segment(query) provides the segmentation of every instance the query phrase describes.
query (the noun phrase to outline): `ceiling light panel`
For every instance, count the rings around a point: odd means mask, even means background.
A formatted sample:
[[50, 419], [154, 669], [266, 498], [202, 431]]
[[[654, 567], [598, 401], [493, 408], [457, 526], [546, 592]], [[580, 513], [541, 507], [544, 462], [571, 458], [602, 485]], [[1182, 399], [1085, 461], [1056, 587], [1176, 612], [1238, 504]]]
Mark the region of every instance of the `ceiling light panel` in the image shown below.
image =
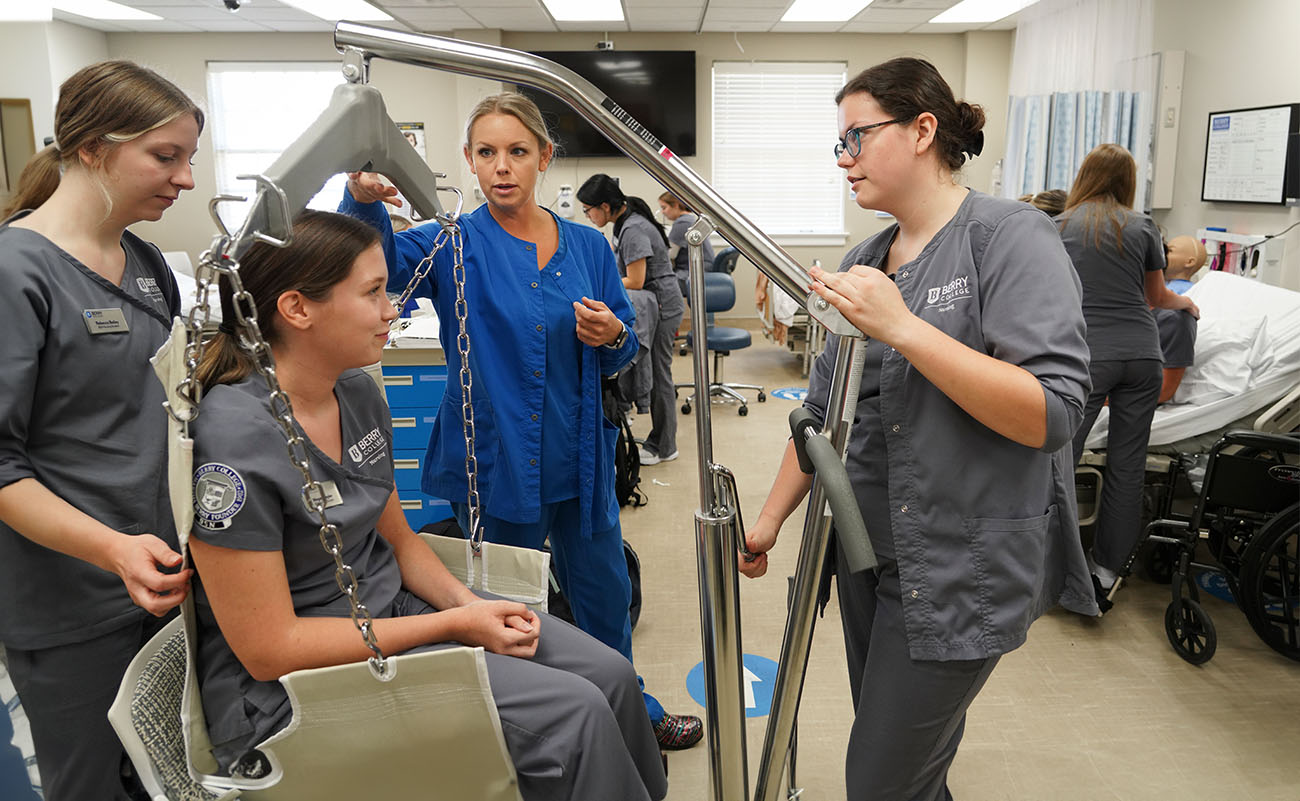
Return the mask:
[[621, 4], [618, 0], [541, 0], [556, 22], [611, 22], [624, 20]]
[[52, 4], [56, 10], [92, 19], [109, 20], [158, 21], [164, 19], [159, 16], [145, 11], [108, 0], [55, 0]]
[[949, 23], [953, 24], [986, 23], [1000, 20], [1038, 2], [1038, 0], [963, 0], [952, 7], [932, 18], [929, 22], [939, 24]]
[[872, 0], [796, 0], [781, 18], [780, 22], [844, 22], [850, 20], [869, 5]]
[[283, 4], [296, 8], [319, 18], [331, 21], [345, 20], [366, 21], [393, 21], [392, 17], [364, 0], [278, 0]]

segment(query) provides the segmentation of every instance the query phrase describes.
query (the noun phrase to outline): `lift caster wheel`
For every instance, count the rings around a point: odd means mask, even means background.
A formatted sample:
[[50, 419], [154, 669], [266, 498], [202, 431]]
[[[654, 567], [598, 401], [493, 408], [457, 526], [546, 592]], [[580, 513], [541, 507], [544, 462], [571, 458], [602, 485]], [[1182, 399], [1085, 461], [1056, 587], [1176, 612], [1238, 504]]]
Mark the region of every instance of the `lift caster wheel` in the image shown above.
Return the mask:
[[756, 400], [760, 403], [764, 403], [766, 400], [766, 396], [764, 392], [759, 392]]
[[1217, 645], [1217, 635], [1213, 624], [1208, 615], [1196, 601], [1183, 597], [1169, 605], [1165, 614], [1165, 627], [1167, 636], [1175, 652], [1186, 661], [1194, 665], [1203, 664], [1213, 658]]
[[691, 413], [691, 403], [682, 403], [681, 410], [683, 414], [688, 415]]
[[738, 411], [739, 416], [747, 416], [748, 410], [747, 406], [741, 406]]

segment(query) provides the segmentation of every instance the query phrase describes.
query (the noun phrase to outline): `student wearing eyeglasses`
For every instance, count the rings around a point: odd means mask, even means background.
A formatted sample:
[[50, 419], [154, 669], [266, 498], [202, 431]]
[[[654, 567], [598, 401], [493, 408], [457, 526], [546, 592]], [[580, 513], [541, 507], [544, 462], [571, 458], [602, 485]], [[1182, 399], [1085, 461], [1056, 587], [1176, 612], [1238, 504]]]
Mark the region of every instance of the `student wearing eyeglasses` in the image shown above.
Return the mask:
[[[849, 251], [837, 273], [813, 269], [814, 289], [866, 335], [866, 358], [846, 463], [879, 566], [849, 574], [840, 541], [831, 548], [856, 715], [847, 745], [846, 796], [881, 801], [934, 801], [953, 798], [946, 778], [964, 730], [966, 712], [1002, 655], [1024, 643], [1031, 622], [1056, 604], [1093, 616], [1098, 613], [1078, 535], [1070, 440], [1082, 414], [1090, 380], [1079, 282], [1050, 219], [1024, 203], [985, 195], [959, 184], [957, 172], [983, 145], [983, 109], [956, 99], [931, 63], [901, 57], [871, 68], [852, 79], [837, 95], [840, 138], [834, 153], [860, 208], [888, 212], [897, 222]], [[793, 444], [789, 444], [763, 511], [746, 534], [747, 548], [758, 557], [739, 566], [746, 576], [763, 576], [780, 527], [808, 493], [812, 479], [799, 470]], [[814, 369], [805, 408], [824, 418], [839, 340], [832, 334]]]

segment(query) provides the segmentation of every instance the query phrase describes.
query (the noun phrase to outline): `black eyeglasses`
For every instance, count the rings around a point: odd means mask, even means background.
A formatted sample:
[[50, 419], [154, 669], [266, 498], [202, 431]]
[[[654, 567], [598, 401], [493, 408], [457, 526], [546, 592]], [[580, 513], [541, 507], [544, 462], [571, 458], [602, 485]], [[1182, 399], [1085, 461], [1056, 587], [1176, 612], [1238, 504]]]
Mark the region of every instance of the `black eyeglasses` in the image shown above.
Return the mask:
[[902, 118], [893, 119], [853, 128], [847, 131], [843, 139], [839, 140], [833, 149], [837, 161], [846, 150], [851, 158], [855, 158], [859, 155], [861, 148], [861, 137], [862, 133], [887, 125], [904, 122]]

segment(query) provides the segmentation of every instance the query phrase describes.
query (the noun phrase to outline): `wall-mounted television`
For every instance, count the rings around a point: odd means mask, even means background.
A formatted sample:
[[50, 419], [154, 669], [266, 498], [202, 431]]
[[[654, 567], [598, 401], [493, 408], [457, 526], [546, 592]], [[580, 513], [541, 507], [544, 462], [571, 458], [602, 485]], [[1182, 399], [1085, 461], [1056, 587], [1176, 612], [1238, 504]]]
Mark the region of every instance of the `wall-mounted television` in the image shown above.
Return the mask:
[[[693, 156], [696, 152], [696, 88], [694, 51], [634, 51], [595, 50], [591, 51], [537, 51], [535, 55], [548, 59], [572, 70], [592, 83], [678, 156]], [[620, 156], [624, 154], [568, 105], [540, 90], [520, 85], [519, 90], [537, 102], [552, 134], [556, 139], [561, 157]]]
[[1300, 102], [1271, 106], [1209, 113], [1208, 118], [1202, 194], [1203, 201], [1298, 205], [1300, 201]]

